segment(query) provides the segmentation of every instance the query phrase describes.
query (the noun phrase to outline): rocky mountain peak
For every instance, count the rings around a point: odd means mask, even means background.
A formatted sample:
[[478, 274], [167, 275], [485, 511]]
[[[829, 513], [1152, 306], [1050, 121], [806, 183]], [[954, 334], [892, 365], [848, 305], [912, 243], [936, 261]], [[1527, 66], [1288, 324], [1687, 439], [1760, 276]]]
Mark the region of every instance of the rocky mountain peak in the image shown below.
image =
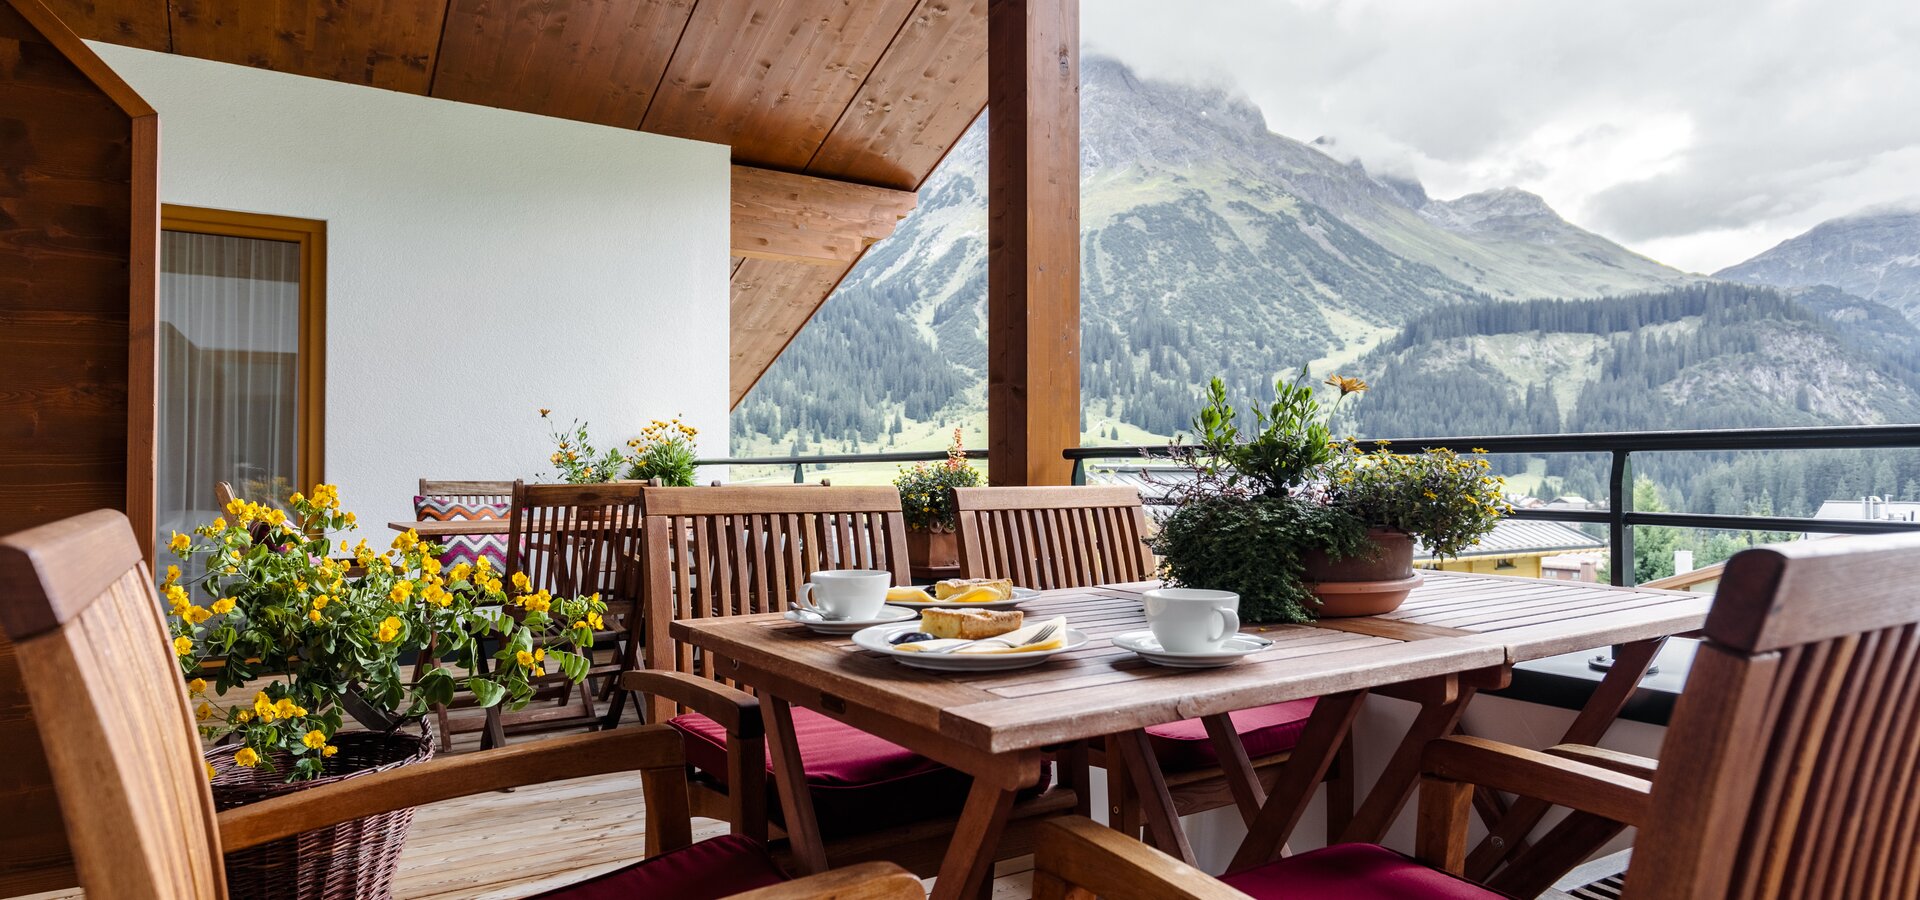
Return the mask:
[[1920, 322], [1920, 209], [1881, 208], [1829, 220], [1746, 261], [1716, 272], [1718, 278], [1782, 287], [1830, 285], [1854, 295], [1894, 307], [1916, 322]]

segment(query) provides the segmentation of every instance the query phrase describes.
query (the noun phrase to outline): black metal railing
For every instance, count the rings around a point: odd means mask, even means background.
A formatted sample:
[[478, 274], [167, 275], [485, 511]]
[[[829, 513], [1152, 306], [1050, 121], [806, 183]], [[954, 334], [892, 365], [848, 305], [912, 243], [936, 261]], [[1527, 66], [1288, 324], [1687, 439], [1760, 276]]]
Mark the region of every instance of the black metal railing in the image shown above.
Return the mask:
[[[1920, 425], [1899, 425], [1632, 432], [1393, 439], [1387, 444], [1396, 448], [1441, 449], [1497, 455], [1609, 454], [1608, 500], [1606, 509], [1515, 509], [1512, 518], [1603, 524], [1609, 529], [1610, 576], [1615, 585], [1631, 585], [1634, 578], [1632, 529], [1637, 526], [1839, 534], [1867, 534], [1920, 530], [1920, 522], [1881, 520], [1847, 520], [1773, 516], [1640, 511], [1632, 509], [1632, 453], [1920, 448]], [[1074, 484], [1085, 483], [1087, 460], [1152, 458], [1169, 455], [1165, 445], [1121, 447], [1087, 447], [1067, 449], [1064, 455], [1074, 462]]]
[[[774, 466], [791, 465], [793, 469], [793, 483], [806, 483], [805, 468], [811, 465], [879, 463], [902, 463], [944, 460], [949, 456], [946, 450], [932, 451], [904, 451], [892, 452], [814, 455], [794, 455], [732, 458], [700, 459], [695, 461], [695, 466]], [[976, 449], [963, 449], [966, 456], [985, 459], [987, 451]]]

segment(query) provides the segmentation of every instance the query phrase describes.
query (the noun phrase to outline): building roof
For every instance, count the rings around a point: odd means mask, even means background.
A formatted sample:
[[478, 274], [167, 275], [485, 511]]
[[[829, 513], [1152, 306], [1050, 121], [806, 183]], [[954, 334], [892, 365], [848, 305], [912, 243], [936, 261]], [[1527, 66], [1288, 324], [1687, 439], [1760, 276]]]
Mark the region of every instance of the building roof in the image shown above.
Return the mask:
[[[1493, 531], [1474, 546], [1459, 554], [1459, 558], [1470, 558], [1558, 553], [1605, 549], [1607, 543], [1569, 523], [1509, 518], [1498, 521]], [[1090, 466], [1087, 471], [1088, 481], [1134, 486], [1149, 506], [1166, 506], [1174, 488], [1192, 477], [1185, 469], [1166, 465], [1122, 463], [1109, 465]], [[1434, 558], [1422, 548], [1419, 557], [1424, 560]]]

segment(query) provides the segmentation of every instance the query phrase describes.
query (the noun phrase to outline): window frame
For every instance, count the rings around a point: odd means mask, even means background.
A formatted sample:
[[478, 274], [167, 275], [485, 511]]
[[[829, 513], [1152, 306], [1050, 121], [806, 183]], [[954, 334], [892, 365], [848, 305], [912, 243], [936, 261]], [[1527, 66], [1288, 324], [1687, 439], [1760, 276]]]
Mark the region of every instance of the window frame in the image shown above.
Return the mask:
[[296, 399], [298, 406], [296, 469], [300, 491], [324, 482], [325, 442], [326, 308], [325, 285], [326, 263], [326, 222], [322, 220], [170, 204], [163, 204], [160, 230], [297, 243], [300, 262], [299, 295], [300, 302]]

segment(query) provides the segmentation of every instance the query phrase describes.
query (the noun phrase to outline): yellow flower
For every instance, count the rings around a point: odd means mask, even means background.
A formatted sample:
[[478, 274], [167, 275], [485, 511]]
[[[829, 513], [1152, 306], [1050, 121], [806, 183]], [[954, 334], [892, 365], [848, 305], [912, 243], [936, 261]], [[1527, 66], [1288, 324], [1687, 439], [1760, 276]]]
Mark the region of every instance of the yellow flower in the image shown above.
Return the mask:
[[208, 689], [208, 683], [202, 678], [194, 678], [187, 684], [191, 694], [196, 695], [202, 694]]
[[516, 571], [511, 576], [511, 581], [516, 591], [520, 593], [527, 593], [530, 589], [530, 579], [525, 573]]
[[234, 719], [236, 723], [243, 724], [250, 722], [254, 717], [254, 712], [242, 709], [235, 713]]
[[266, 519], [269, 525], [277, 527], [282, 525], [286, 522], [287, 518], [284, 512], [278, 509], [272, 509], [267, 512]]
[[339, 747], [332, 745], [328, 745], [323, 748], [322, 753], [322, 757], [330, 758], [337, 754]]
[[184, 636], [174, 638], [173, 646], [177, 656], [190, 656], [193, 651], [193, 643], [191, 638]]
[[199, 721], [206, 721], [212, 718], [214, 713], [214, 709], [210, 704], [203, 702], [195, 708], [195, 718]]
[[176, 554], [183, 554], [190, 548], [191, 544], [190, 538], [186, 535], [177, 532], [173, 532], [168, 545], [170, 550]]
[[449, 572], [451, 579], [455, 581], [462, 581], [467, 579], [471, 573], [473, 568], [472, 565], [466, 562], [461, 562], [454, 565]]
[[528, 651], [523, 650], [517, 652], [515, 655], [516, 662], [523, 668], [532, 668], [535, 661], [533, 654]]
[[317, 624], [323, 622], [324, 618], [323, 614], [317, 609], [309, 610], [308, 617], [311, 622]]
[[331, 601], [331, 596], [323, 594], [312, 599], [312, 608], [315, 610], [323, 610]]
[[299, 492], [296, 492], [288, 496], [288, 502], [292, 504], [297, 504], [306, 499], [303, 493]]
[[409, 529], [394, 539], [392, 546], [403, 553], [409, 551], [419, 543], [419, 535], [415, 529]]
[[422, 565], [423, 571], [430, 575], [439, 575], [442, 570], [443, 566], [442, 562], [437, 558], [430, 557], [423, 560]]
[[475, 561], [474, 565], [476, 570], [482, 573], [491, 572], [492, 566], [490, 558], [486, 556], [479, 556]]
[[208, 779], [211, 780], [217, 776], [217, 772], [211, 763], [203, 762]]
[[221, 598], [213, 603], [210, 608], [213, 614], [224, 615], [231, 612], [235, 608], [236, 602], [233, 598]]
[[227, 527], [227, 521], [222, 517], [216, 517], [211, 524], [212, 531], [224, 531]]
[[283, 719], [290, 719], [306, 715], [307, 711], [302, 707], [295, 705], [289, 698], [283, 698], [275, 703], [274, 708], [276, 715]]
[[600, 613], [589, 613], [586, 619], [587, 623], [595, 630], [604, 630], [604, 619]]
[[310, 749], [321, 749], [327, 744], [327, 736], [321, 730], [309, 730], [301, 739], [303, 745]]
[[540, 417], [545, 418], [549, 416], [551, 410], [547, 408], [540, 408], [539, 413]]
[[391, 590], [389, 596], [394, 603], [404, 603], [411, 597], [415, 583], [410, 580], [400, 580]]
[[178, 582], [181, 575], [180, 568], [176, 565], [168, 565], [166, 569], [166, 577], [163, 585], [171, 586]]
[[247, 518], [246, 514], [248, 505], [242, 500], [236, 498], [228, 502], [224, 509], [226, 513], [239, 519], [243, 525]]
[[253, 705], [253, 711], [263, 723], [271, 723], [277, 716], [277, 711], [274, 704], [264, 692], [257, 692]]
[[258, 753], [250, 748], [243, 748], [234, 755], [234, 761], [236, 765], [246, 768], [251, 768], [257, 765], [260, 759]]
[[344, 518], [347, 524], [350, 526], [357, 524], [357, 515], [350, 511], [344, 513]]
[[183, 616], [190, 605], [187, 592], [184, 588], [177, 585], [169, 585], [166, 589], [165, 594], [169, 604], [171, 614], [177, 616]]
[[1361, 379], [1354, 377], [1346, 377], [1335, 374], [1329, 377], [1325, 383], [1339, 389], [1342, 396], [1357, 392], [1362, 392], [1368, 390], [1368, 385]]
[[208, 609], [195, 605], [189, 607], [181, 613], [181, 617], [191, 624], [197, 625], [204, 622], [213, 615]]
[[403, 621], [397, 617], [389, 616], [380, 623], [375, 637], [382, 643], [391, 642], [397, 638], [404, 625]]

